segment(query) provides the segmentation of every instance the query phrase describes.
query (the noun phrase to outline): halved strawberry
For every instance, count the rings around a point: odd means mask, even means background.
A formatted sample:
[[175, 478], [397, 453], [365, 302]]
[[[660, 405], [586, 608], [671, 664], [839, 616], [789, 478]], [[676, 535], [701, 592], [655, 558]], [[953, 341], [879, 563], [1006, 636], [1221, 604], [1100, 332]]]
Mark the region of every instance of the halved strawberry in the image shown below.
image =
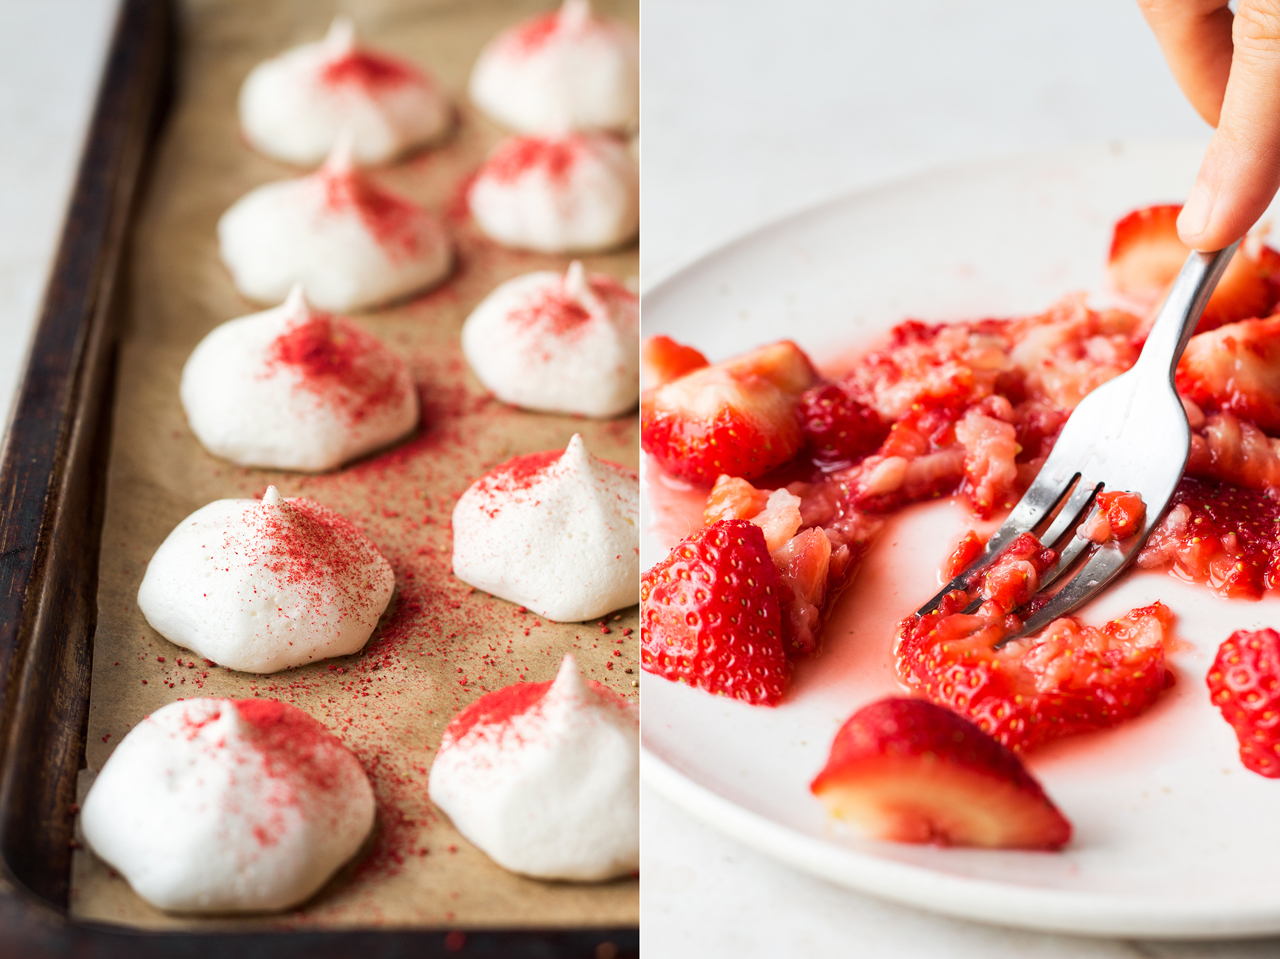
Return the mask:
[[1248, 769], [1268, 778], [1280, 778], [1280, 635], [1274, 629], [1267, 628], [1257, 631], [1238, 630], [1222, 643], [1206, 678], [1213, 702], [1236, 732], [1241, 760]]
[[1059, 849], [1071, 839], [1071, 826], [1013, 752], [952, 711], [919, 699], [887, 698], [860, 709], [843, 725], [835, 737], [827, 764], [810, 786], [835, 817], [852, 821], [875, 838], [899, 842], [1046, 850]]
[[751, 703], [773, 705], [781, 699], [790, 675], [783, 646], [781, 608], [785, 592], [760, 527], [744, 520], [724, 520], [698, 531], [676, 546], [668, 556], [641, 577], [641, 666], [648, 672]]
[[736, 358], [698, 370], [644, 393], [641, 403], [641, 444], [667, 473], [697, 483], [710, 484], [721, 474], [752, 479], [792, 459], [804, 443], [797, 410], [800, 395], [818, 379], [809, 358], [792, 342], [783, 341]]
[[1149, 707], [1172, 679], [1166, 668], [1164, 642], [1172, 622], [1172, 613], [1161, 602], [1135, 610], [1097, 629], [1069, 616], [1053, 621], [1040, 636], [1013, 641], [998, 651], [992, 647], [1021, 623], [995, 609], [969, 615], [961, 613], [970, 598], [959, 589], [943, 599], [938, 609], [923, 617], [909, 617], [899, 625], [896, 656], [899, 679], [933, 701], [958, 711], [1011, 749], [1022, 752], [1055, 738], [1112, 726], [1136, 715]]
[[1280, 433], [1280, 315], [1262, 319], [1254, 319], [1235, 322], [1192, 337], [1177, 368], [1176, 380], [1179, 391], [1206, 412], [1230, 412], [1259, 426], [1262, 430], [1274, 434]]
[[[1178, 238], [1176, 222], [1181, 205], [1159, 205], [1133, 211], [1117, 222], [1114, 230], [1108, 265], [1112, 284], [1122, 293], [1141, 296], [1154, 296], [1163, 292], [1177, 275], [1190, 251]], [[1276, 302], [1276, 293], [1270, 278], [1270, 260], [1263, 262], [1261, 256], [1251, 256], [1243, 249], [1236, 253], [1205, 308], [1197, 328], [1200, 333], [1242, 319], [1267, 315]]]
[[694, 348], [679, 343], [664, 335], [657, 335], [648, 339], [643, 345], [642, 358], [646, 378], [652, 386], [658, 386], [679, 378], [695, 370], [708, 366], [709, 362], [702, 353]]

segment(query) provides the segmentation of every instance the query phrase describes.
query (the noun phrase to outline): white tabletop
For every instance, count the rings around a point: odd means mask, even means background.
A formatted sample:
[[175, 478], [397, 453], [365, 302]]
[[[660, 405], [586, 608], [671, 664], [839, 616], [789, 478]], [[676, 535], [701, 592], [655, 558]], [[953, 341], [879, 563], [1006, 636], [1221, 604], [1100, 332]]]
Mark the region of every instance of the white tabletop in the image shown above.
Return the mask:
[[[646, 289], [703, 253], [772, 219], [831, 198], [930, 168], [1077, 143], [1208, 137], [1209, 131], [1181, 97], [1133, 0], [1076, 0], [1072, 3], [923, 0], [908, 4], [866, 0], [643, 0], [643, 281]], [[857, 894], [779, 864], [723, 836], [647, 789], [643, 793], [642, 929], [646, 954], [664, 959], [701, 959], [831, 955], [904, 959], [983, 959], [1156, 957], [1256, 957], [1280, 955], [1280, 941], [1226, 943], [1139, 943], [1033, 934], [947, 919]]]

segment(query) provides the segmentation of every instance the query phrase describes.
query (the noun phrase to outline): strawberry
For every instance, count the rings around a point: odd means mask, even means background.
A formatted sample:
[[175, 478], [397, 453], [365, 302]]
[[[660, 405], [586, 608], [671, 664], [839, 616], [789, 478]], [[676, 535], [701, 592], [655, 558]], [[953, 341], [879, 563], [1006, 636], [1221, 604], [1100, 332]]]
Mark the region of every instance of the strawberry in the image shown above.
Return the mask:
[[1179, 392], [1207, 412], [1225, 411], [1252, 422], [1270, 434], [1280, 433], [1280, 316], [1231, 323], [1206, 333], [1199, 333], [1191, 339], [1177, 368], [1176, 381]]
[[779, 572], [770, 556], [760, 527], [744, 520], [723, 520], [697, 531], [674, 548], [668, 557], [643, 574], [641, 581], [641, 665], [647, 671], [753, 704], [774, 705], [780, 700], [790, 677], [783, 645], [781, 606], [786, 599]]
[[1093, 513], [1080, 530], [1081, 536], [1101, 544], [1111, 540], [1121, 541], [1139, 531], [1145, 519], [1145, 505], [1139, 494], [1121, 491], [1103, 491], [1096, 499], [1097, 511]]
[[888, 429], [874, 409], [856, 400], [838, 385], [829, 384], [806, 391], [800, 398], [801, 424], [809, 450], [815, 460], [830, 463], [855, 461], [873, 452], [887, 436]]
[[1175, 491], [1168, 511], [1153, 531], [1135, 561], [1140, 568], [1169, 569], [1181, 579], [1204, 583], [1221, 596], [1254, 599], [1260, 598], [1264, 590], [1280, 585], [1280, 506], [1263, 493], [1222, 483], [1208, 482], [1185, 476]]
[[710, 485], [721, 473], [752, 480], [791, 459], [801, 449], [804, 439], [798, 414], [799, 398], [818, 378], [807, 356], [792, 342], [783, 341], [730, 360], [702, 368], [646, 392], [641, 401], [641, 444], [667, 473], [692, 482]]
[[1137, 609], [1099, 629], [1084, 624], [1072, 616], [1053, 621], [1039, 637], [1019, 639], [996, 651], [993, 646], [1019, 624], [1018, 619], [984, 607], [978, 616], [961, 614], [970, 597], [958, 590], [945, 597], [937, 610], [922, 617], [911, 616], [899, 625], [896, 655], [899, 678], [934, 702], [953, 708], [1010, 748], [1022, 752], [1052, 739], [1115, 725], [1147, 709], [1171, 680], [1165, 664], [1164, 642], [1172, 622], [1172, 613], [1161, 603]]
[[942, 573], [945, 580], [949, 581], [962, 572], [983, 552], [985, 545], [975, 531], [969, 529], [959, 542], [945, 564]]
[[658, 335], [648, 339], [644, 344], [642, 357], [646, 378], [655, 386], [661, 385], [676, 379], [698, 369], [708, 366], [709, 362], [701, 352], [691, 347], [683, 345], [664, 335]]
[[874, 838], [900, 842], [1004, 848], [1055, 850], [1070, 841], [1072, 828], [1015, 754], [968, 721], [949, 710], [920, 699], [887, 698], [860, 709], [837, 732], [827, 763], [809, 787], [835, 817], [853, 821]]
[[[1133, 211], [1116, 223], [1107, 267], [1113, 284], [1122, 293], [1144, 296], [1160, 295], [1177, 275], [1191, 250], [1178, 239], [1176, 221], [1181, 209], [1180, 205], [1160, 205]], [[1251, 256], [1242, 249], [1233, 258], [1205, 308], [1197, 328], [1201, 333], [1241, 319], [1267, 315], [1276, 302], [1276, 291], [1271, 278], [1274, 273], [1271, 256]]]
[[991, 613], [1010, 613], [1030, 600], [1039, 588], [1041, 576], [1055, 565], [1059, 554], [1052, 549], [1044, 547], [1033, 533], [1023, 533], [1014, 539], [991, 565], [983, 571], [979, 580], [979, 593], [985, 602], [992, 604]]
[[1274, 629], [1267, 628], [1257, 631], [1238, 630], [1222, 643], [1206, 678], [1212, 701], [1236, 732], [1241, 760], [1248, 769], [1268, 778], [1280, 778], [1280, 635]]

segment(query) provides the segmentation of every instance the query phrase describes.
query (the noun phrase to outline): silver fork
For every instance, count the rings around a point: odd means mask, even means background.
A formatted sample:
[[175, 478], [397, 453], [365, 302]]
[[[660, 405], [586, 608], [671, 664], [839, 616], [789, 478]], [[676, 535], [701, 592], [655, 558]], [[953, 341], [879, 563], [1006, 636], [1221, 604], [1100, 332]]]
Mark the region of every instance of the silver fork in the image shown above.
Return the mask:
[[[1164, 513], [1184, 471], [1190, 448], [1190, 427], [1173, 382], [1175, 369], [1205, 306], [1240, 241], [1214, 253], [1192, 252], [1182, 266], [1134, 367], [1088, 393], [1072, 413], [1036, 479], [978, 557], [916, 612], [921, 616], [935, 609], [945, 594], [965, 587], [1019, 535], [1049, 525], [1039, 539], [1045, 546], [1056, 546], [1095, 509], [1094, 500], [1103, 489], [1139, 493], [1147, 509], [1142, 529], [1122, 543], [1109, 542], [1098, 546], [1075, 576], [1025, 621], [1021, 630], [1004, 638], [999, 645], [1035, 632], [1074, 609], [1106, 587], [1132, 559]], [[1076, 533], [1060, 551], [1059, 563], [1041, 578], [1042, 592], [1071, 569], [1092, 542]]]

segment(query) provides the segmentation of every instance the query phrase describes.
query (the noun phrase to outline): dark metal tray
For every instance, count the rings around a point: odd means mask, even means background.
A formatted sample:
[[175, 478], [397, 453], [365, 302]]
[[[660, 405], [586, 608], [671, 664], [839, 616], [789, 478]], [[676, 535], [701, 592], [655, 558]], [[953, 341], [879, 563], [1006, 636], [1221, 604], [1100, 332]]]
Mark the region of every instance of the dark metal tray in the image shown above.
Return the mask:
[[308, 957], [577, 957], [607, 959], [639, 955], [639, 929], [515, 930], [376, 930], [237, 932], [149, 932], [74, 920], [67, 915], [76, 778], [84, 759], [98, 570], [123, 276], [131, 217], [148, 169], [148, 157], [168, 108], [177, 40], [171, 0], [123, 0], [62, 235], [0, 463], [0, 955], [28, 959], [43, 957]]

